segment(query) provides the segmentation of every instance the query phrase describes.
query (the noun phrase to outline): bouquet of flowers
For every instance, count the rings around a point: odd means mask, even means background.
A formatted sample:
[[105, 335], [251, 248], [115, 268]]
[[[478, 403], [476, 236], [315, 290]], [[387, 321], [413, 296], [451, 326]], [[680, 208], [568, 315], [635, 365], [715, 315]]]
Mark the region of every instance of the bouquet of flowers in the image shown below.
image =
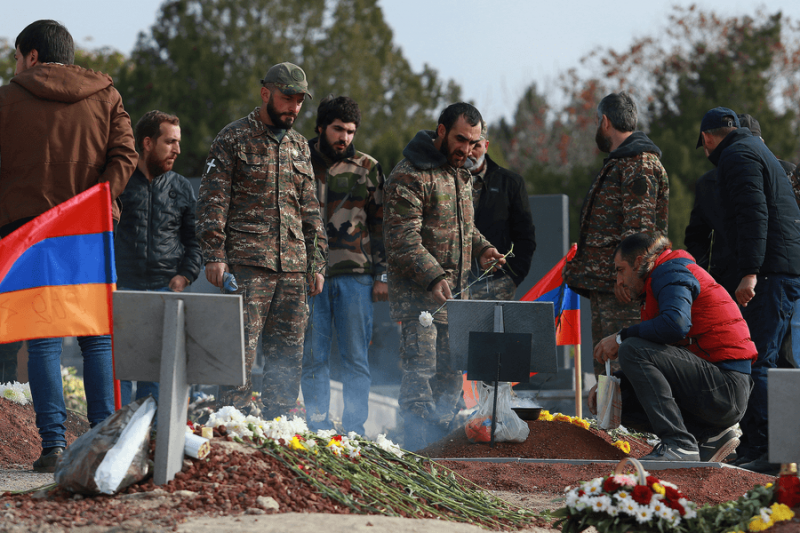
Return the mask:
[[[624, 533], [630, 531], [677, 531], [680, 523], [697, 518], [696, 505], [685, 498], [675, 485], [648, 475], [636, 459], [626, 457], [618, 464], [614, 474], [582, 483], [578, 488], [567, 489], [566, 506], [553, 512], [552, 516], [558, 519], [554, 524], [561, 527], [563, 533], [577, 533], [593, 525], [601, 533]], [[636, 467], [638, 476], [621, 474], [628, 461]]]

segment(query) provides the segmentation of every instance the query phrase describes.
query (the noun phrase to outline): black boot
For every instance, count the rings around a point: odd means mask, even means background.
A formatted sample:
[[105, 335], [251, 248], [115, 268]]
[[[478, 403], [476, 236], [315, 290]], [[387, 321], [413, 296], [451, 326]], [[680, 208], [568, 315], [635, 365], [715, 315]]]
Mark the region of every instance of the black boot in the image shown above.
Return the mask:
[[420, 450], [426, 447], [427, 443], [427, 422], [421, 416], [413, 414], [407, 414], [403, 416], [404, 426], [404, 430], [403, 449], [413, 452]]

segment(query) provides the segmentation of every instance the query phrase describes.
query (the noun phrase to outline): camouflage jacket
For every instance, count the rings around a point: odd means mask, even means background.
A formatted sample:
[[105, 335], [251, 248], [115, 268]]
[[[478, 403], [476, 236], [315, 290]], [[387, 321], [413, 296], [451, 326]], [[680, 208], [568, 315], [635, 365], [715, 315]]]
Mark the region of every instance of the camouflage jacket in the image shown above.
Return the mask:
[[[470, 172], [466, 169], [457, 169], [449, 165], [445, 157], [433, 145], [434, 131], [420, 131], [403, 151], [405, 157], [393, 170], [387, 180], [385, 197], [384, 230], [388, 267], [390, 313], [393, 320], [417, 319], [422, 311], [434, 312], [439, 306], [432, 297], [430, 290], [432, 284], [443, 277], [448, 280], [453, 295], [467, 287], [471, 258], [478, 257], [491, 246], [474, 225]], [[434, 316], [436, 322], [447, 322], [446, 307]]]
[[248, 115], [226, 126], [216, 137], [211, 147], [202, 179], [197, 207], [197, 234], [202, 250], [204, 263], [213, 262], [254, 266], [281, 272], [317, 272], [324, 268], [327, 245], [316, 196], [309, 147], [305, 138], [293, 130], [288, 130], [280, 142], [271, 130], [259, 120], [259, 107]]
[[383, 236], [383, 192], [385, 180], [380, 164], [369, 155], [356, 151], [351, 143], [344, 160], [334, 162], [327, 158], [316, 148], [318, 139], [309, 140], [321, 214], [327, 232], [328, 244], [328, 276], [352, 274], [369, 274], [376, 275], [387, 272]]
[[583, 203], [580, 219], [580, 233], [576, 256], [566, 265], [565, 280], [570, 288], [585, 296], [591, 291], [614, 292], [616, 276], [612, 255], [621, 240], [630, 235], [640, 232], [667, 234], [668, 225], [668, 211], [669, 187], [667, 174], [660, 161], [661, 151], [644, 133], [634, 131], [604, 162], [604, 166], [594, 180]]

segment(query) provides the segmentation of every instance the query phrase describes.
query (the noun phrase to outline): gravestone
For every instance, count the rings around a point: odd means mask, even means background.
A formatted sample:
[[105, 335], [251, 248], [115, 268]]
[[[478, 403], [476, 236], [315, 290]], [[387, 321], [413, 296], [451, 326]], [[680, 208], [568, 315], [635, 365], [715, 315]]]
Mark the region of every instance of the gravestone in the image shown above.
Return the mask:
[[116, 379], [136, 381], [156, 381], [160, 383], [154, 477], [154, 483], [158, 485], [168, 482], [181, 470], [183, 461], [188, 404], [189, 384], [242, 386], [245, 382], [244, 337], [241, 296], [158, 292], [118, 291], [113, 294], [113, 342]]
[[768, 390], [769, 450], [769, 463], [800, 463], [800, 419], [797, 408], [800, 403], [800, 369], [768, 369]]

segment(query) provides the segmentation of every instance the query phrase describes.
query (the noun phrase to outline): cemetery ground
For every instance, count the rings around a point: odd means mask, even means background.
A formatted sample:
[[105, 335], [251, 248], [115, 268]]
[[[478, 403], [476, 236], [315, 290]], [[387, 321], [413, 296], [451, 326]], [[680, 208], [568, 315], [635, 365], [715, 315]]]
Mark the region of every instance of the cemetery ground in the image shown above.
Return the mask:
[[[0, 398], [0, 531], [46, 533], [75, 530], [82, 533], [174, 531], [191, 532], [287, 531], [297, 528], [362, 531], [433, 532], [458, 532], [481, 531], [480, 527], [451, 521], [352, 514], [334, 501], [317, 493], [280, 464], [255, 450], [220, 436], [212, 440], [211, 461], [186, 460], [184, 471], [165, 486], [155, 487], [151, 479], [128, 488], [115, 496], [77, 497], [59, 489], [12, 495], [5, 491], [31, 490], [54, 482], [52, 475], [31, 473], [31, 465], [40, 452], [32, 405], [22, 406]], [[531, 432], [525, 443], [474, 444], [459, 429], [419, 453], [432, 458], [449, 458], [437, 462], [514, 506], [539, 513], [564, 506], [564, 488], [611, 472], [609, 463], [582, 464], [502, 463], [457, 461], [452, 459], [497, 457], [514, 458], [619, 460], [627, 455], [611, 444], [612, 439], [606, 432], [584, 428], [565, 422], [528, 421]], [[700, 505], [734, 500], [756, 485], [772, 482], [775, 478], [732, 468], [703, 467], [659, 470], [656, 475], [677, 485], [686, 496]], [[70, 441], [89, 429], [87, 421], [72, 413], [67, 427]], [[631, 457], [643, 457], [651, 447], [640, 439], [625, 438], [631, 445]], [[545, 532], [554, 530], [548, 521], [537, 517], [523, 531]], [[769, 530], [778, 533], [800, 532], [800, 521], [780, 523]], [[252, 481], [264, 481], [256, 490]]]

